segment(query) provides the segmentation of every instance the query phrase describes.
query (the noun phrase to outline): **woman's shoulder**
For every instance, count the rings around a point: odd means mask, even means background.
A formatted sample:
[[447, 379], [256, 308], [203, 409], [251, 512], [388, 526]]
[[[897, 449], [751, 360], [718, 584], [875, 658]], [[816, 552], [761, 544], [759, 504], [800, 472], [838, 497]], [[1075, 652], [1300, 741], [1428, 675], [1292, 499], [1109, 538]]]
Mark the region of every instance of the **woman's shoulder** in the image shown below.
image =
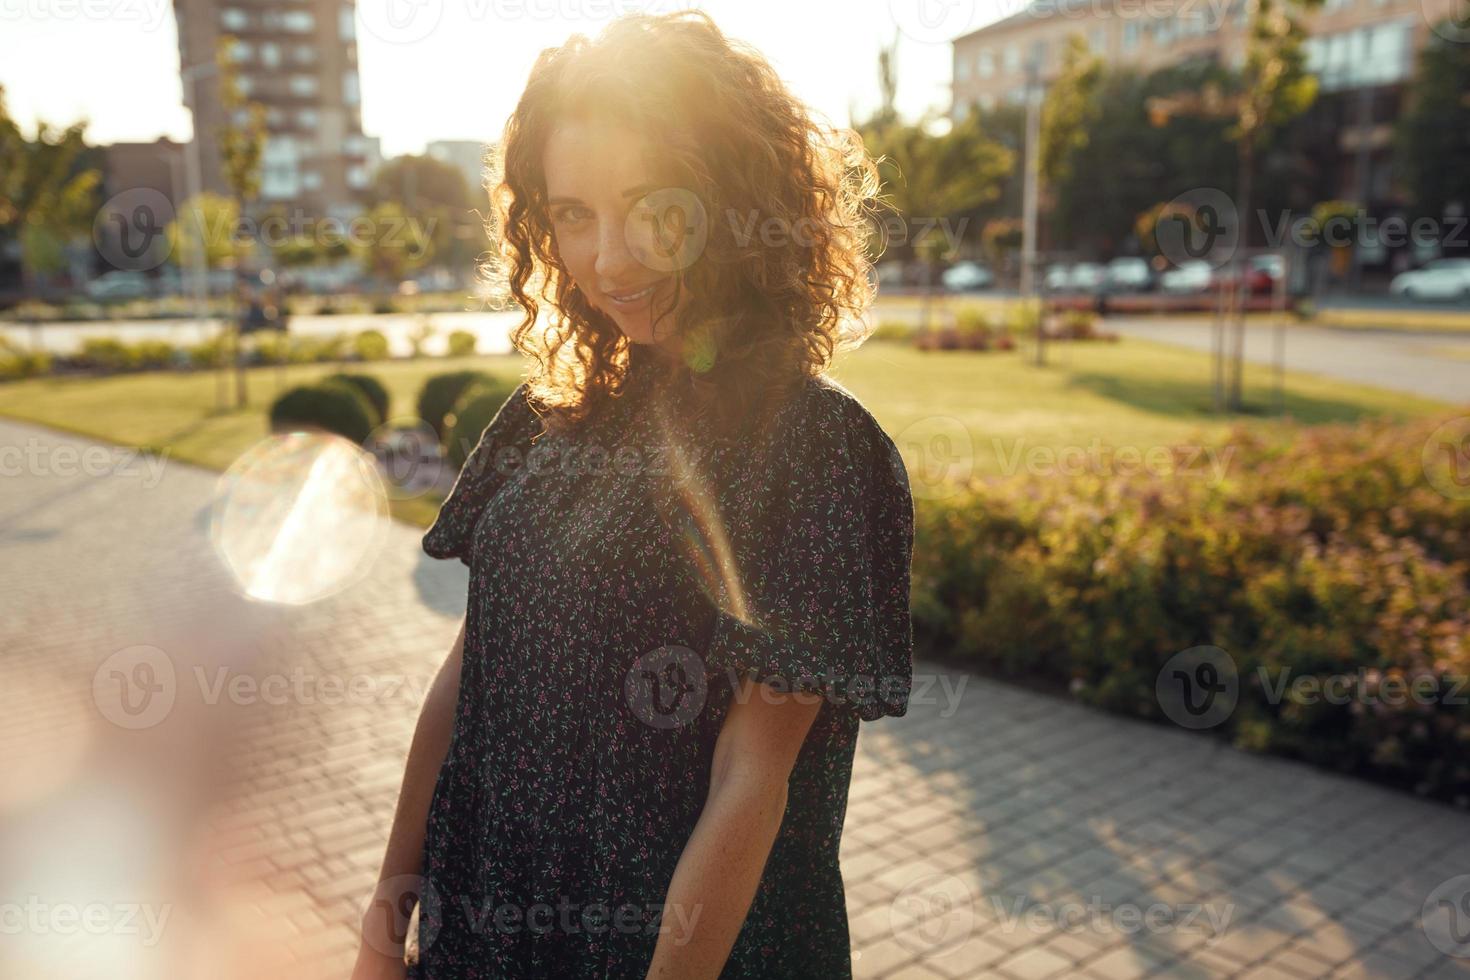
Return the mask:
[[895, 477], [907, 487], [907, 472], [896, 444], [860, 398], [844, 385], [826, 374], [806, 378], [772, 415], [766, 441], [770, 450], [787, 457], [791, 466], [798, 471], [834, 466], [869, 474], [880, 465], [891, 469]]

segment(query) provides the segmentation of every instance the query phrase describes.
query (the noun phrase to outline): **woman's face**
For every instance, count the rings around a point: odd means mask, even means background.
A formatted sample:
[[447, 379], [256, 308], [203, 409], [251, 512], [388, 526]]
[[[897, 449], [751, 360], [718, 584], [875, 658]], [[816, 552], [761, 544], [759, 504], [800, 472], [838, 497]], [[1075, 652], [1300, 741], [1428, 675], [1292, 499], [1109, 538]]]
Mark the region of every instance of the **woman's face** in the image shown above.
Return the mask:
[[[556, 251], [571, 280], [592, 305], [609, 316], [632, 343], [670, 345], [675, 327], [675, 311], [669, 310], [676, 280], [674, 264], [661, 257], [654, 212], [646, 196], [663, 188], [648, 169], [645, 143], [627, 129], [595, 120], [567, 119], [554, 129], [547, 142], [544, 162], [550, 219]], [[688, 302], [688, 293], [680, 294], [678, 309]]]

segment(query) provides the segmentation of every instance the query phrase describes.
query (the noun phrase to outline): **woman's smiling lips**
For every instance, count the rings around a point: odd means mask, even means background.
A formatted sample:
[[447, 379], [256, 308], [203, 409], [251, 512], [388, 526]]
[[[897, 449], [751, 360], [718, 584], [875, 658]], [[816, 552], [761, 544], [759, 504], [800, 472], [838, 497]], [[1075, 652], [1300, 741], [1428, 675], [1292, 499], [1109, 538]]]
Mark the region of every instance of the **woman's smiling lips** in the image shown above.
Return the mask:
[[618, 291], [604, 291], [604, 295], [618, 309], [627, 312], [641, 308], [665, 280], [661, 280], [638, 289]]

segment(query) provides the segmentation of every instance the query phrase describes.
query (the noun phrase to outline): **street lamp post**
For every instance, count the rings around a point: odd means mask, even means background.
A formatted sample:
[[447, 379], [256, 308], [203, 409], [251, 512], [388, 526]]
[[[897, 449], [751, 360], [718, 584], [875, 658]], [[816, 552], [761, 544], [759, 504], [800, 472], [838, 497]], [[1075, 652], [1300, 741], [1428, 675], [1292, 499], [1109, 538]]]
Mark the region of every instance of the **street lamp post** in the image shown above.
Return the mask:
[[[1020, 291], [1024, 302], [1030, 302], [1036, 291], [1036, 278], [1040, 167], [1039, 145], [1040, 141], [1043, 88], [1040, 82], [1040, 59], [1033, 54], [1027, 65], [1026, 97], [1027, 101], [1023, 201], [1023, 237]], [[1044, 323], [1043, 312], [1038, 306], [1036, 323], [1037, 339], [1037, 364], [1044, 363]]]
[[[192, 127], [191, 139], [185, 153], [186, 199], [185, 204], [195, 205], [202, 188], [199, 112], [197, 85], [199, 79], [217, 73], [218, 65], [211, 61], [183, 68], [181, 75], [188, 97]], [[199, 230], [199, 247], [189, 258], [191, 287], [198, 330], [202, 338], [206, 333], [208, 293], [205, 230], [201, 213]], [[224, 408], [228, 399], [227, 380], [225, 367], [219, 355], [223, 350], [222, 345], [216, 353], [217, 367], [217, 407]]]

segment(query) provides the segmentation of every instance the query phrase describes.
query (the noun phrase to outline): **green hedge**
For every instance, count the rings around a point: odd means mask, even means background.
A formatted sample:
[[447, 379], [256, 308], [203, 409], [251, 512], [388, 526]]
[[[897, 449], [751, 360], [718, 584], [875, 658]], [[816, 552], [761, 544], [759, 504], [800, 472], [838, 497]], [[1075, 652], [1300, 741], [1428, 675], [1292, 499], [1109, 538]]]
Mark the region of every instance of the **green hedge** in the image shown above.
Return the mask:
[[446, 453], [456, 470], [462, 468], [486, 428], [515, 389], [517, 384], [495, 380], [476, 382], [464, 391], [451, 414], [454, 421], [449, 429]]
[[494, 383], [495, 379], [485, 372], [476, 370], [462, 370], [432, 376], [426, 380], [420, 392], [417, 403], [417, 415], [433, 429], [438, 439], [443, 443], [447, 429], [446, 418], [454, 409], [455, 405], [468, 387], [477, 382]]
[[[1234, 452], [1222, 480], [1199, 462], [1167, 474], [1121, 476], [1097, 466], [1080, 476], [1016, 475], [947, 495], [917, 486], [913, 600], [916, 639], [924, 648], [996, 675], [1051, 685], [1091, 704], [1132, 715], [1168, 720], [1155, 689], [1166, 660], [1187, 649], [1210, 644], [1229, 653], [1239, 682], [1239, 703], [1214, 730], [1247, 749], [1276, 752], [1463, 802], [1470, 798], [1470, 685], [1460, 682], [1470, 671], [1470, 502], [1470, 490], [1441, 492], [1427, 479], [1424, 457], [1437, 423], [1377, 423], [1297, 430], [1291, 442], [1272, 442], [1238, 429], [1228, 441]], [[1344, 700], [1292, 693], [1300, 678], [1334, 678], [1349, 678], [1353, 695]], [[1429, 682], [1437, 693], [1392, 704], [1380, 686], [1388, 675]]]
[[336, 373], [326, 377], [322, 381], [331, 382], [339, 382], [355, 388], [364, 396], [373, 408], [375, 417], [374, 427], [382, 424], [389, 418], [390, 396], [388, 389], [372, 375], [352, 373]]
[[359, 445], [365, 441], [375, 427], [373, 406], [358, 388], [341, 382], [325, 381], [317, 384], [292, 388], [281, 395], [271, 406], [270, 415], [272, 430], [278, 431], [299, 426], [314, 427], [340, 435]]

